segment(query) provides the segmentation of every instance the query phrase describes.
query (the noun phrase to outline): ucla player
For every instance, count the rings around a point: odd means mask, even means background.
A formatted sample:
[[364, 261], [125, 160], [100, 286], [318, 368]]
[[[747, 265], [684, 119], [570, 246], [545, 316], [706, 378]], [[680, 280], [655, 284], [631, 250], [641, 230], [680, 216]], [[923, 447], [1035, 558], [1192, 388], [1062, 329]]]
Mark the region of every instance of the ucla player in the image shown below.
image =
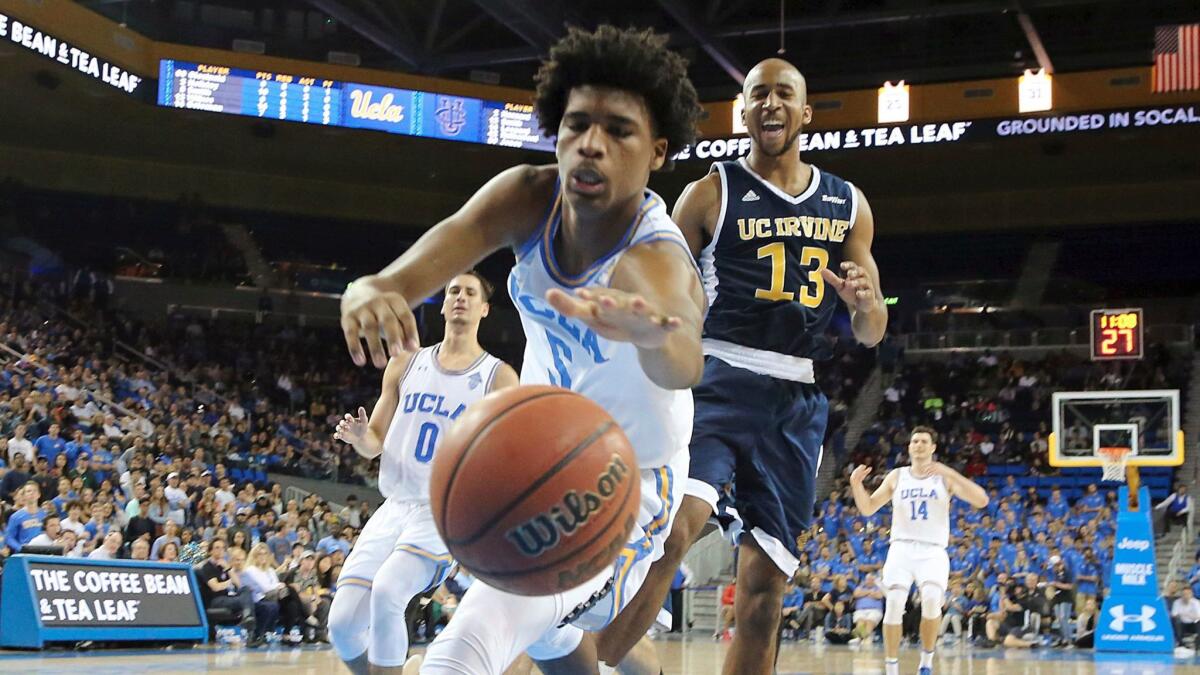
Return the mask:
[[674, 217], [699, 261], [710, 306], [704, 326], [703, 347], [706, 359], [703, 381], [694, 391], [696, 411], [687, 494], [663, 556], [630, 609], [599, 640], [600, 657], [615, 663], [654, 621], [676, 568], [718, 506], [718, 494], [731, 482], [744, 536], [740, 536], [735, 611], [737, 629], [723, 672], [739, 675], [773, 672], [783, 594], [799, 563], [797, 541], [810, 527], [815, 501], [815, 481], [827, 421], [828, 401], [815, 384], [814, 362], [831, 356], [825, 332], [840, 300], [849, 308], [853, 333], [859, 342], [872, 346], [881, 340], [888, 320], [871, 249], [875, 224], [867, 200], [854, 185], [802, 161], [795, 140], [812, 117], [803, 76], [789, 62], [770, 58], [754, 66], [744, 82], [744, 118], [752, 148], [745, 160], [717, 163], [706, 177], [688, 186], [675, 208]]
[[[594, 399], [616, 419], [629, 437], [642, 471], [642, 500], [637, 525], [615, 564], [571, 592], [541, 597], [513, 596], [477, 581], [466, 593], [452, 621], [427, 650], [420, 673], [498, 674], [523, 651], [529, 651], [544, 673], [596, 672], [595, 646], [580, 628], [597, 629], [609, 622], [634, 595], [650, 563], [660, 554], [681, 496], [687, 464], [692, 415], [690, 388], [700, 380], [703, 367], [700, 337], [705, 300], [699, 276], [685, 241], [657, 195], [646, 189], [650, 173], [663, 167], [669, 156], [691, 142], [701, 109], [682, 58], [665, 48], [666, 36], [604, 26], [591, 33], [572, 28], [553, 48], [539, 73], [535, 109], [545, 132], [556, 137], [557, 165], [515, 167], [491, 180], [455, 214], [437, 225], [386, 270], [357, 281], [342, 298], [342, 325], [353, 360], [365, 365], [363, 339], [376, 366], [385, 365], [384, 339], [392, 351], [416, 345], [417, 333], [410, 307], [436, 290], [454, 270], [464, 269], [496, 250], [508, 247], [516, 256], [508, 289], [520, 314], [527, 342], [521, 382], [561, 385]], [[657, 663], [622, 665], [626, 672], [656, 672]]]
[[886, 596], [883, 623], [885, 647], [885, 675], [899, 675], [898, 659], [905, 603], [912, 585], [916, 583], [920, 596], [921, 613], [920, 634], [922, 646], [919, 675], [931, 675], [933, 658], [949, 576], [948, 554], [950, 498], [955, 495], [978, 509], [986, 507], [990, 499], [984, 489], [947, 466], [933, 460], [938, 435], [930, 427], [916, 426], [911, 433], [908, 451], [912, 465], [891, 470], [874, 493], [868, 494], [862, 483], [872, 468], [858, 465], [851, 474], [850, 483], [856, 506], [864, 516], [872, 515], [890, 501], [892, 508], [891, 543], [882, 573], [882, 583]]
[[516, 370], [483, 350], [477, 339], [480, 320], [488, 314], [492, 285], [474, 271], [454, 277], [447, 286], [441, 312], [445, 319], [445, 337], [440, 344], [390, 358], [384, 373], [381, 393], [369, 420], [361, 407], [356, 418], [348, 413], [337, 425], [335, 437], [353, 446], [364, 458], [380, 457], [379, 488], [386, 500], [367, 523], [343, 567], [329, 617], [329, 634], [335, 650], [352, 672], [399, 670], [406, 660], [408, 644], [405, 612], [412, 597], [440, 584], [450, 567], [450, 557], [436, 530], [428, 504], [430, 464], [439, 440], [467, 406], [491, 391], [518, 385]]

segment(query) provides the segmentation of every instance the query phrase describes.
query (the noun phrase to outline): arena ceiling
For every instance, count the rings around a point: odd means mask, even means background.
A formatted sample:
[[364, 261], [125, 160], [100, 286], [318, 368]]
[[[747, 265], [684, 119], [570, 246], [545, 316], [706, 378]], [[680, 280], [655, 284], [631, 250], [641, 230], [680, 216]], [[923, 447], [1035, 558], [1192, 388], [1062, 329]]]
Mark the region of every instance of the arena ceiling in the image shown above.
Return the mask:
[[923, 83], [1005, 76], [1043, 65], [1054, 72], [1150, 64], [1155, 25], [1200, 21], [1200, 5], [1192, 0], [432, 0], [76, 0], [81, 4], [157, 40], [228, 50], [236, 39], [261, 42], [270, 55], [324, 61], [332, 51], [357, 55], [363, 66], [529, 88], [539, 60], [568, 25], [650, 26], [671, 35], [671, 44], [691, 60], [691, 75], [705, 101], [731, 98], [739, 89], [738, 81], [756, 61], [776, 54], [782, 39], [787, 57], [804, 70], [814, 91], [833, 91], [876, 86], [887, 79]]

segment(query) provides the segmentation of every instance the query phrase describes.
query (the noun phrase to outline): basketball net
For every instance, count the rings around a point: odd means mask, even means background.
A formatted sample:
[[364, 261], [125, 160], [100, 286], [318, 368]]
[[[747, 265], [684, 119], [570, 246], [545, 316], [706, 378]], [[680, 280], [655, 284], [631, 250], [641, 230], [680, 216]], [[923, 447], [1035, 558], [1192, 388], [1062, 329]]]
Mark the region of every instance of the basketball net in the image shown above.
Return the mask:
[[1102, 462], [1102, 480], [1128, 483], [1129, 506], [1131, 510], [1137, 510], [1137, 494], [1139, 487], [1139, 477], [1137, 467], [1127, 464], [1131, 454], [1131, 447], [1100, 447], [1097, 452]]

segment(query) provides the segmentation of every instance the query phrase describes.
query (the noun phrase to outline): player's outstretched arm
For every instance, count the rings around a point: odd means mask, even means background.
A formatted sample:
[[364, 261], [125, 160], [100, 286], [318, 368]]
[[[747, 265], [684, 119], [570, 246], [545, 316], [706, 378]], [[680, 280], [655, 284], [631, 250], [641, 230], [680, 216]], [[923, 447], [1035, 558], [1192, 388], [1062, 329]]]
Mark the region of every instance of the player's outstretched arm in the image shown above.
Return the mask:
[[865, 196], [854, 186], [859, 204], [855, 220], [844, 246], [844, 260], [841, 265], [842, 278], [832, 270], [824, 268], [821, 272], [824, 279], [846, 304], [850, 311], [854, 336], [861, 343], [869, 347], [877, 344], [883, 339], [887, 325], [887, 311], [880, 285], [880, 275], [871, 251], [874, 234], [873, 214]]
[[546, 299], [560, 313], [581, 320], [606, 339], [634, 344], [638, 349], [641, 368], [655, 384], [666, 389], [689, 389], [699, 382], [704, 369], [700, 338], [706, 301], [699, 277], [683, 246], [669, 241], [656, 241], [635, 246], [623, 255], [613, 275], [611, 287], [578, 289], [573, 296], [555, 289], [547, 293]]
[[953, 494], [966, 501], [976, 508], [985, 508], [989, 502], [989, 497], [984, 489], [971, 480], [963, 476], [955, 470], [939, 462], [934, 462], [934, 469], [941, 475]]
[[868, 494], [862, 481], [871, 473], [872, 468], [861, 464], [853, 470], [850, 479], [850, 485], [856, 506], [862, 515], [871, 516], [891, 500], [896, 484], [895, 471], [889, 472], [879, 487], [872, 493]]
[[362, 343], [365, 339], [372, 363], [378, 368], [385, 368], [388, 353], [397, 357], [403, 350], [416, 351], [419, 347], [419, 333], [411, 308], [437, 292], [456, 275], [470, 268], [492, 252], [524, 242], [537, 226], [545, 210], [545, 200], [530, 198], [544, 182], [548, 196], [553, 184], [550, 169], [519, 166], [503, 172], [484, 185], [461, 209], [432, 228], [393, 263], [377, 274], [359, 278], [347, 288], [341, 299], [341, 324], [351, 357], [358, 366], [367, 362]]
[[338, 423], [334, 433], [335, 438], [351, 445], [359, 455], [369, 459], [379, 456], [383, 451], [383, 441], [399, 403], [399, 388], [404, 374], [407, 370], [413, 356], [414, 352], [402, 352], [400, 356], [390, 358], [383, 375], [380, 394], [368, 419], [364, 408], [360, 407], [356, 416], [348, 413]]

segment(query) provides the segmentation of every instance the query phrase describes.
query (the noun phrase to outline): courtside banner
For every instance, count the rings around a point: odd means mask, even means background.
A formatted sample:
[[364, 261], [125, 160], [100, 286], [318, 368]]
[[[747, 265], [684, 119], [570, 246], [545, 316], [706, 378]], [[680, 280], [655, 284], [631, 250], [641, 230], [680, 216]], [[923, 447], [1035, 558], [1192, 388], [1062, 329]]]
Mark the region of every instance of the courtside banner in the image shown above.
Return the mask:
[[1119, 507], [1110, 581], [1111, 587], [1096, 623], [1095, 650], [1102, 651], [1171, 653], [1174, 648], [1174, 635], [1168, 608], [1158, 589], [1154, 543], [1151, 521], [1151, 503], [1148, 488], [1139, 489], [1139, 511], [1129, 511], [1127, 487], [1120, 487], [1119, 492]]
[[188, 564], [117, 560], [97, 560], [42, 556], [16, 555], [9, 559], [0, 578], [0, 647], [41, 648], [48, 642], [105, 641], [207, 641], [207, 622], [194, 572]]

